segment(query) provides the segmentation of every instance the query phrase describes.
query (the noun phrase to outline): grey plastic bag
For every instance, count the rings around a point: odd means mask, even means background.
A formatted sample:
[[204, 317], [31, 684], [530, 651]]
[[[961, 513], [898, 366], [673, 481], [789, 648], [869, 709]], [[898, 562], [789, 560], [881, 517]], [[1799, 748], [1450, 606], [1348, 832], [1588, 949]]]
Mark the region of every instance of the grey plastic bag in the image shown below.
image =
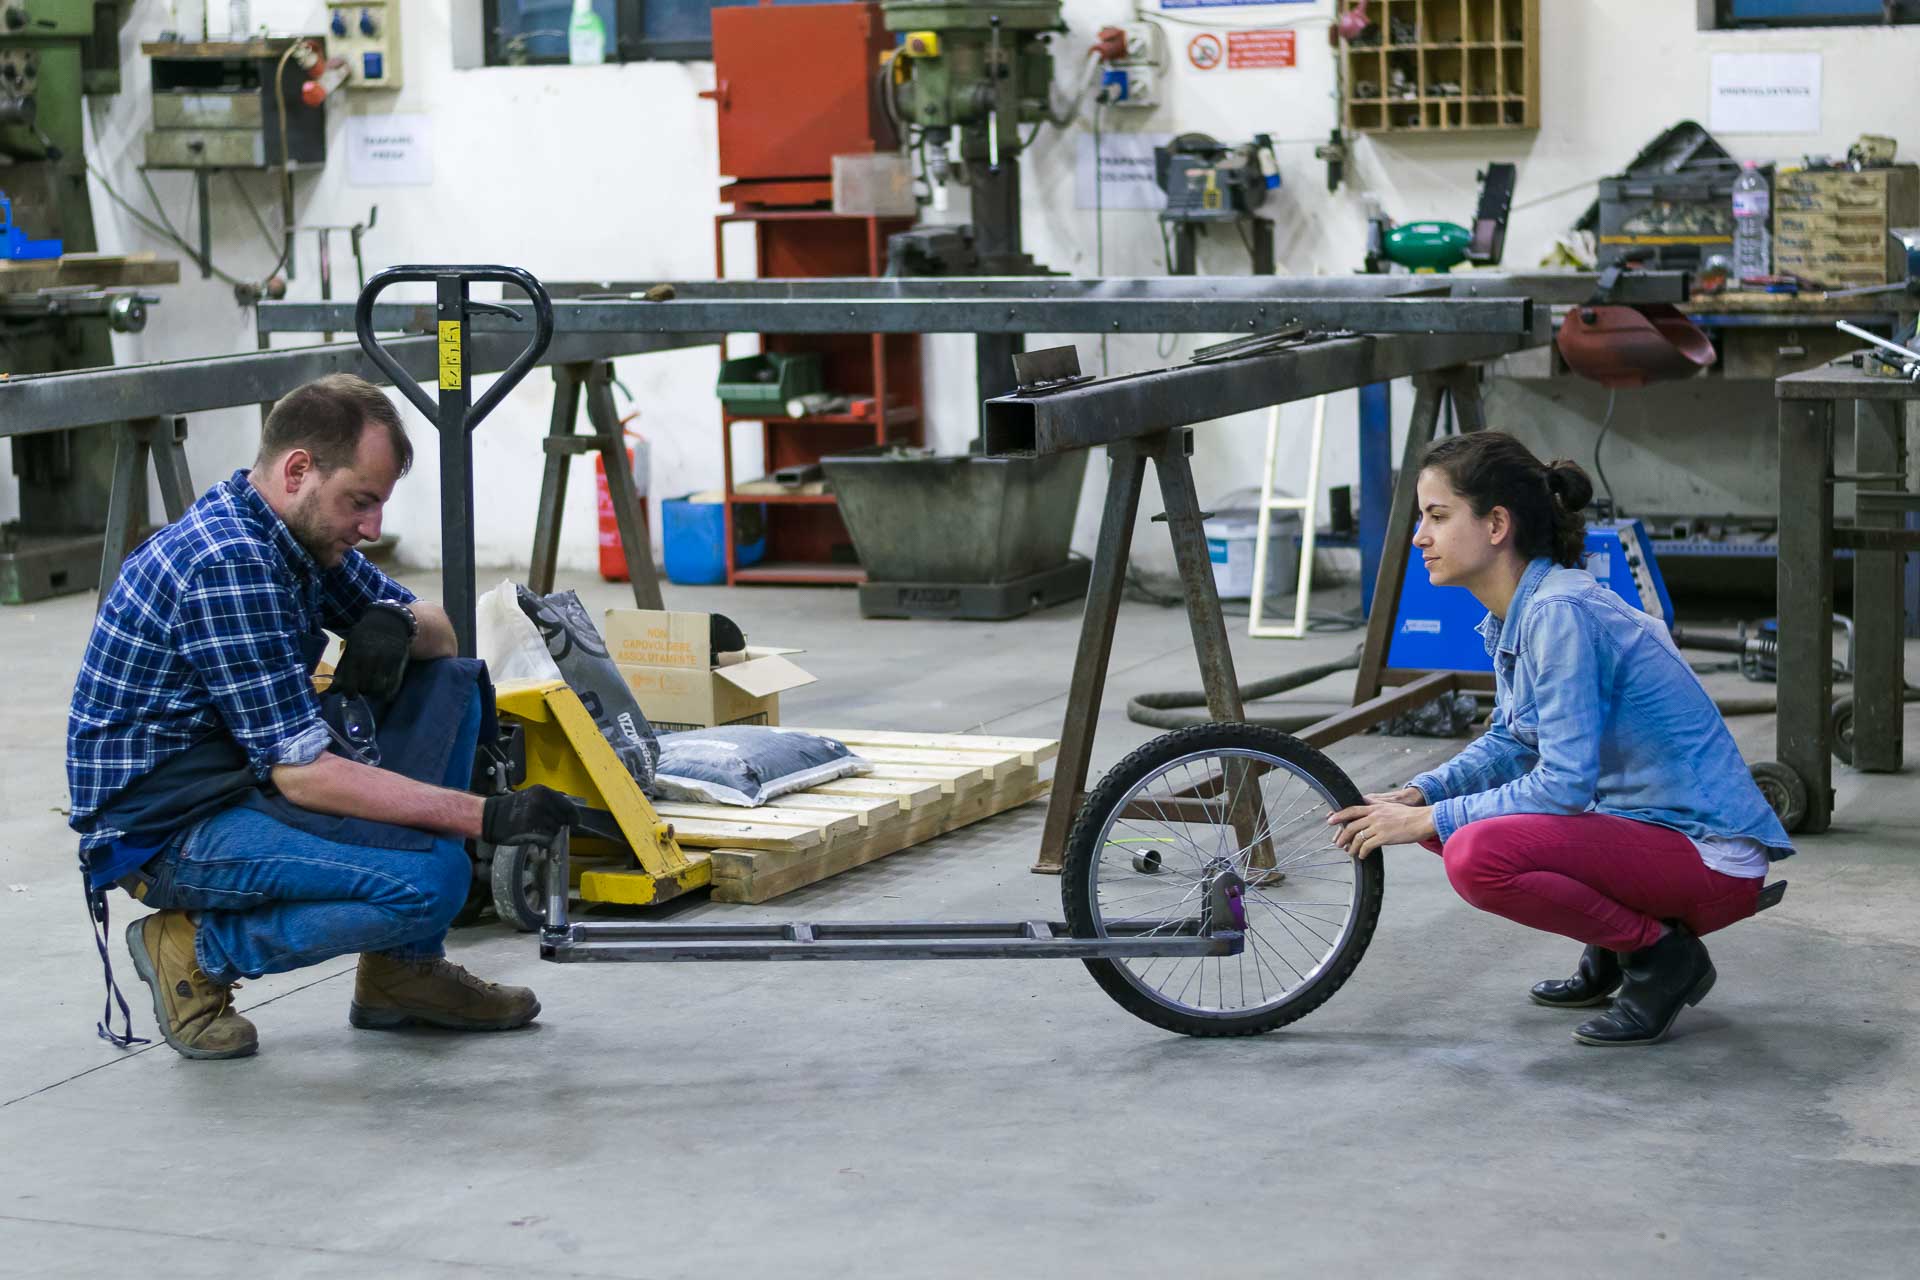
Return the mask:
[[732, 725], [667, 734], [659, 739], [658, 768], [648, 794], [662, 800], [756, 807], [779, 797], [836, 779], [870, 772], [871, 764], [837, 741], [807, 732], [767, 726]]
[[538, 630], [565, 682], [577, 695], [624, 766], [644, 790], [652, 782], [659, 753], [657, 736], [610, 656], [601, 635], [573, 591], [559, 592], [540, 597], [521, 587], [516, 590], [520, 607]]

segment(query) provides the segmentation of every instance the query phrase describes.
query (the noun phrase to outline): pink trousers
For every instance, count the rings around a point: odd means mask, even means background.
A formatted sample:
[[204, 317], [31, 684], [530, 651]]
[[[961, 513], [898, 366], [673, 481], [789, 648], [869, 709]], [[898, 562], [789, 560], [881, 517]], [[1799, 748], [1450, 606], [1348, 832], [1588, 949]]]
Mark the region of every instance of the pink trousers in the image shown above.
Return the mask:
[[1430, 839], [1424, 846], [1441, 854], [1451, 884], [1467, 903], [1522, 924], [1621, 952], [1649, 946], [1661, 936], [1663, 920], [1679, 920], [1698, 936], [1718, 930], [1754, 914], [1764, 877], [1737, 878], [1707, 868], [1690, 840], [1669, 828], [1613, 816], [1589, 813], [1576, 815], [1511, 815], [1475, 821], [1458, 828], [1443, 847]]

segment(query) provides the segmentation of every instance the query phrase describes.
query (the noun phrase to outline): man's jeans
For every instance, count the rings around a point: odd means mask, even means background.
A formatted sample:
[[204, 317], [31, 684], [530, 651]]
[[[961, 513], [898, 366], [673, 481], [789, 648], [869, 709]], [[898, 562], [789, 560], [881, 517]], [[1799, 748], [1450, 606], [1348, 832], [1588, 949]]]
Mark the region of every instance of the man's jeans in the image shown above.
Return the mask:
[[[400, 959], [423, 960], [443, 955], [446, 931], [467, 898], [472, 879], [471, 862], [461, 841], [444, 837], [422, 851], [345, 844], [304, 833], [254, 809], [236, 807], [196, 824], [170, 842], [149, 868], [155, 880], [144, 902], [149, 907], [186, 909], [197, 914], [196, 958], [209, 979], [221, 984], [304, 967], [344, 953], [383, 952]], [[475, 695], [453, 749], [444, 786], [464, 790], [469, 786], [482, 709]]]

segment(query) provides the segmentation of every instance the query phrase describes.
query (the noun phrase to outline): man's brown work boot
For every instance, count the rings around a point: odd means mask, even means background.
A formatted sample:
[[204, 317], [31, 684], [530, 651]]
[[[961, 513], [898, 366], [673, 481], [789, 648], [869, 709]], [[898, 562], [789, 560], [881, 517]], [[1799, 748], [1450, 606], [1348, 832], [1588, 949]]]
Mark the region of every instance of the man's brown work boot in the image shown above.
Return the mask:
[[167, 1043], [186, 1058], [219, 1059], [249, 1056], [257, 1050], [258, 1037], [255, 1025], [232, 1009], [232, 994], [238, 987], [215, 984], [199, 967], [194, 947], [196, 928], [183, 910], [164, 910], [130, 923], [125, 935], [135, 969], [153, 993], [156, 1020]]
[[419, 1024], [455, 1030], [493, 1031], [520, 1028], [535, 1019], [541, 1006], [530, 989], [485, 982], [443, 957], [412, 963], [381, 954], [364, 952], [360, 957], [349, 1017], [351, 1025], [365, 1029], [390, 1029]]

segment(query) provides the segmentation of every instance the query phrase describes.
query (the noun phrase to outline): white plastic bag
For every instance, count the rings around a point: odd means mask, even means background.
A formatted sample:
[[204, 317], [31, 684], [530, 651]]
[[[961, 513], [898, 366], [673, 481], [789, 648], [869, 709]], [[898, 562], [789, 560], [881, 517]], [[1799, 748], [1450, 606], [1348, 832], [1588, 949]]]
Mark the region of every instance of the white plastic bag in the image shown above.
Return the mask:
[[485, 663], [494, 683], [511, 680], [562, 681], [563, 677], [538, 630], [519, 605], [516, 585], [509, 579], [482, 595], [477, 604], [477, 654]]

